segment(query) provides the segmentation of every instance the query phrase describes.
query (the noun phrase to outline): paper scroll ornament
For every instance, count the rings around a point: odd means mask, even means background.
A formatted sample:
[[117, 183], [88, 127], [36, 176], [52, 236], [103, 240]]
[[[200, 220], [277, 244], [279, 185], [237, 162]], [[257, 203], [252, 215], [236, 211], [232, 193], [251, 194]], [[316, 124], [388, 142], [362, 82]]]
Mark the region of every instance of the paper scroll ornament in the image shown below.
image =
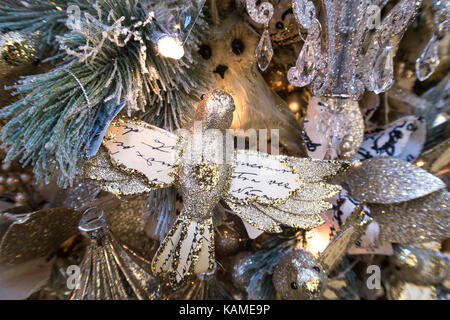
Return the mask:
[[423, 119], [413, 116], [408, 116], [397, 120], [386, 127], [381, 129], [376, 129], [365, 133], [364, 140], [355, 156], [356, 159], [363, 160], [383, 156], [391, 156], [410, 162], [416, 159], [421, 152], [425, 142], [426, 133], [425, 132], [425, 125]]

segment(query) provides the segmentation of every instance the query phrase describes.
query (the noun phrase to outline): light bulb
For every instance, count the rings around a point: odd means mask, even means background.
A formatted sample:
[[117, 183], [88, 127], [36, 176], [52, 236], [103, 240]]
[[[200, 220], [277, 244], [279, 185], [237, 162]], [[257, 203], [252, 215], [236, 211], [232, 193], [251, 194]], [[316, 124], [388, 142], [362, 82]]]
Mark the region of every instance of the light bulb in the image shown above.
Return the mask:
[[299, 112], [300, 110], [300, 106], [299, 102], [295, 101], [293, 101], [289, 103], [289, 109], [294, 113]]
[[178, 60], [179, 59], [181, 59], [184, 55], [184, 48], [181, 42], [174, 36], [166, 35], [164, 35], [158, 39], [157, 44], [157, 50], [162, 56]]
[[305, 236], [306, 242], [306, 249], [316, 257], [317, 257], [323, 252], [330, 242], [329, 235], [329, 233], [326, 228], [323, 228], [320, 227], [313, 229], [306, 232]]

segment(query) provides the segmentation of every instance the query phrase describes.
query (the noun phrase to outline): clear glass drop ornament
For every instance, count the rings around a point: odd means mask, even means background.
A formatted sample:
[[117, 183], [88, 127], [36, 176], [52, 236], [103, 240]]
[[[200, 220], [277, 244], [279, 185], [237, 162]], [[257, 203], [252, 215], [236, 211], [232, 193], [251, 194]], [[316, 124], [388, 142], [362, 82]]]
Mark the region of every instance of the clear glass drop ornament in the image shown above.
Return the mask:
[[439, 45], [438, 38], [434, 33], [433, 35], [420, 56], [416, 61], [416, 73], [419, 80], [423, 81], [430, 77], [435, 71], [440, 62], [438, 53], [438, 49]]
[[371, 73], [371, 82], [372, 90], [377, 94], [387, 91], [392, 85], [394, 81], [393, 56], [393, 47], [391, 41], [388, 41], [387, 45], [384, 48], [379, 56], [377, 57]]
[[266, 27], [259, 42], [255, 52], [256, 56], [257, 64], [261, 71], [265, 71], [268, 67], [270, 63], [273, 56], [273, 50], [271, 42], [271, 40], [269, 32], [267, 28]]

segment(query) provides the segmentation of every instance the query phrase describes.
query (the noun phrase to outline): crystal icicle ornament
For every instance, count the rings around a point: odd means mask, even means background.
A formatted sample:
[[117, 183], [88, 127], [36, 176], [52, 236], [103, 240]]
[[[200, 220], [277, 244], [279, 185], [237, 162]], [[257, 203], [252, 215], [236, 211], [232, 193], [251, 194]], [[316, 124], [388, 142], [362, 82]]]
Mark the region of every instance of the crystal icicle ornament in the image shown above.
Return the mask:
[[68, 278], [68, 283], [74, 284], [74, 290], [70, 298], [72, 300], [101, 300], [105, 299], [112, 300], [140, 300], [155, 299], [159, 297], [160, 293], [160, 286], [158, 281], [151, 275], [149, 263], [131, 251], [119, 245], [110, 231], [106, 219], [104, 211], [98, 208], [91, 208], [84, 213], [81, 219], [78, 227], [81, 233], [90, 240], [84, 259], [80, 266], [80, 270], [79, 283], [71, 283], [70, 277], [76, 276], [76, 273]]
[[268, 29], [265, 29], [260, 40], [255, 52], [258, 65], [261, 71], [265, 71], [268, 67], [273, 56], [273, 50], [271, 42], [270, 35]]
[[206, 0], [200, 0], [197, 4], [186, 2], [188, 6], [181, 11], [177, 19], [179, 26], [182, 40], [185, 41], [191, 32], [202, 11], [205, 4]]
[[308, 37], [302, 48], [296, 63], [296, 66], [292, 68], [288, 71], [288, 81], [295, 86], [300, 87], [306, 86], [313, 81], [317, 73], [317, 70], [324, 68], [326, 66], [319, 66], [321, 59], [320, 44], [320, 40], [317, 35], [310, 36], [316, 38], [313, 40], [309, 39], [310, 35]]
[[438, 51], [439, 43], [436, 35], [433, 35], [420, 56], [416, 61], [416, 72], [417, 76], [420, 81], [424, 81], [433, 74], [439, 64], [440, 60], [439, 61]]
[[377, 94], [387, 91], [392, 85], [394, 81], [393, 58], [393, 47], [391, 41], [389, 41], [383, 50], [381, 54], [377, 57], [371, 73], [371, 82], [372, 90]]

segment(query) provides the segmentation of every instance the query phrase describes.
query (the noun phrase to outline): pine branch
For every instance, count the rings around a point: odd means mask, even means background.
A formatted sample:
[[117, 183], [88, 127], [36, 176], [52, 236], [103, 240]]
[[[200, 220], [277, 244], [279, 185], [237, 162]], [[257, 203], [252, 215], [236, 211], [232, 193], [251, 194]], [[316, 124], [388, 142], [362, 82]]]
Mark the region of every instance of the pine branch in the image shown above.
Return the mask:
[[71, 31], [57, 38], [61, 48], [62, 62], [50, 72], [26, 77], [11, 87], [21, 99], [0, 111], [0, 118], [13, 117], [3, 128], [1, 139], [8, 152], [5, 163], [18, 159], [24, 164], [33, 164], [38, 179], [44, 178], [48, 180], [58, 171], [58, 185], [67, 186], [76, 175], [77, 169], [87, 152], [86, 147], [93, 137], [96, 127], [107, 125], [104, 121], [116, 110], [117, 105], [124, 103], [129, 114], [140, 111], [139, 116], [149, 122], [170, 130], [177, 128], [188, 119], [194, 104], [208, 84], [208, 78], [197, 54], [195, 43], [201, 28], [206, 29], [203, 24], [197, 26], [185, 46], [185, 57], [179, 60], [164, 58], [158, 55], [152, 39], [162, 23], [158, 18], [171, 12], [165, 5], [174, 1], [161, 2], [155, 9], [155, 18], [135, 0], [99, 0], [93, 9], [95, 16], [86, 11], [81, 15], [80, 29]]
[[67, 8], [71, 5], [76, 5], [83, 11], [92, 10], [91, 1], [81, 0], [52, 0], [54, 1], [42, 0], [20, 1], [14, 0], [3, 0], [0, 5], [0, 30], [7, 30], [20, 31], [28, 33], [40, 32], [42, 35], [42, 47], [54, 46], [56, 37], [64, 34], [69, 31], [66, 24], [68, 19]]

